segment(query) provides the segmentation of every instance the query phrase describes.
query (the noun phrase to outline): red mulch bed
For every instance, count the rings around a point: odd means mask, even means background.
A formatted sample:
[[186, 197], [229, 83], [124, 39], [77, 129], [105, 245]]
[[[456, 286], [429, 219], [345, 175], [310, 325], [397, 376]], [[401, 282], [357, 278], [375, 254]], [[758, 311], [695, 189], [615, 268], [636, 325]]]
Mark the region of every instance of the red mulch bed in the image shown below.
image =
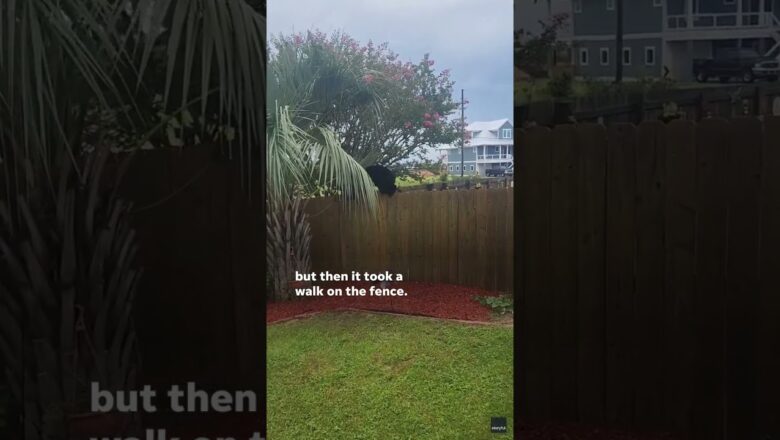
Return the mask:
[[[292, 318], [296, 316], [318, 312], [343, 309], [357, 309], [426, 316], [439, 318], [486, 322], [491, 320], [491, 310], [473, 299], [475, 295], [486, 296], [497, 296], [498, 293], [480, 289], [446, 284], [411, 282], [394, 282], [388, 287], [394, 289], [402, 288], [408, 296], [391, 296], [379, 297], [375, 296], [303, 297], [288, 301], [272, 302], [267, 303], [267, 324]], [[324, 288], [337, 287], [344, 289], [349, 286], [368, 290], [372, 284], [368, 282], [324, 283], [319, 285]]]
[[667, 433], [634, 433], [612, 429], [582, 425], [572, 424], [536, 424], [519, 422], [518, 431], [516, 437], [525, 440], [682, 440], [682, 437], [677, 436]]

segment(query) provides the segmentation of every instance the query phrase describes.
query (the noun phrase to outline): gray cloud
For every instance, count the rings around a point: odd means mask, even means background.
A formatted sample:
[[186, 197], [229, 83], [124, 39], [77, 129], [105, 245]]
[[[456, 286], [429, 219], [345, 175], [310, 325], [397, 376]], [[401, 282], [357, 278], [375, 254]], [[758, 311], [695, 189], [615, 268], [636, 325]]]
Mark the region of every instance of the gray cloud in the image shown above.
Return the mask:
[[512, 118], [513, 106], [513, 65], [512, 56], [513, 0], [439, 0], [431, 1], [407, 0], [330, 0], [268, 0], [268, 33], [274, 35], [318, 29], [328, 33], [340, 29], [364, 43], [370, 39], [377, 43], [388, 42], [390, 49], [398, 53], [403, 60], [417, 61], [427, 52], [436, 62], [435, 67], [439, 69], [449, 68], [456, 87], [455, 95], [460, 98], [460, 88], [465, 88], [466, 97], [471, 103], [467, 110], [467, 117], [470, 121]]

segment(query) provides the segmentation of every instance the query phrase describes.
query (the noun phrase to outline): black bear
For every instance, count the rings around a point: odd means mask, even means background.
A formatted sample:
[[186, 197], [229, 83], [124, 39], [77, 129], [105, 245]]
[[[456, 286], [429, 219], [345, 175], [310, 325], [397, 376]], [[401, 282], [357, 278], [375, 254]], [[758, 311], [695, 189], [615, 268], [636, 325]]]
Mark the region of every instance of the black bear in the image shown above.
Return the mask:
[[366, 168], [367, 173], [369, 175], [381, 194], [385, 194], [391, 197], [395, 192], [399, 191], [395, 184], [395, 177], [392, 171], [387, 168], [380, 165], [373, 165]]

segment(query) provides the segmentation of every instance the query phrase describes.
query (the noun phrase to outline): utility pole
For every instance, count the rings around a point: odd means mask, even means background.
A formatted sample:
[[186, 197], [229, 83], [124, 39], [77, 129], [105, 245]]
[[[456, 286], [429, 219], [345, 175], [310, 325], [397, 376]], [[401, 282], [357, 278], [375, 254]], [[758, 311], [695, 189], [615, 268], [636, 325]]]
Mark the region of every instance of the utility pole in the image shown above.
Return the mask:
[[460, 165], [461, 173], [461, 177], [465, 176], [464, 175], [464, 157], [465, 135], [466, 129], [465, 125], [464, 108], [464, 89], [461, 89], [461, 131], [462, 129], [461, 136], [461, 167]]
[[615, 84], [621, 84], [623, 77], [623, 48], [624, 44], [623, 17], [623, 0], [615, 0], [617, 22], [616, 25], [616, 52], [614, 58], [616, 65]]

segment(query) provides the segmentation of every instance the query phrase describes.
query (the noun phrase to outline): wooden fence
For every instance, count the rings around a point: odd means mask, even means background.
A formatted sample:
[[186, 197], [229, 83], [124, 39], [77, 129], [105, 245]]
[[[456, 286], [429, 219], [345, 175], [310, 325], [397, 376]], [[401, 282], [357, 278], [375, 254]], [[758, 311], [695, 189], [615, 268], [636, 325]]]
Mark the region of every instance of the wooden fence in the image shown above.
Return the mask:
[[780, 117], [761, 121], [755, 118], [672, 122], [667, 125], [657, 122], [605, 126], [590, 124], [538, 127], [520, 133], [517, 151], [520, 254], [517, 259], [520, 317], [520, 408], [524, 418], [613, 424], [640, 429], [667, 429], [686, 433], [697, 439], [752, 439], [780, 433], [780, 231]]
[[406, 280], [457, 284], [499, 291], [511, 291], [513, 279], [513, 189], [482, 189], [447, 191], [426, 191], [398, 193], [391, 197], [381, 196], [379, 211], [375, 219], [368, 218], [348, 209], [332, 198], [313, 199], [308, 202], [307, 208], [311, 221], [312, 236], [311, 253], [313, 270], [347, 273], [353, 270], [379, 272], [389, 271], [403, 274]]
[[263, 277], [257, 274], [265, 265], [262, 201], [256, 198], [251, 203], [242, 189], [238, 164], [223, 157], [215, 147], [197, 146], [184, 149], [162, 149], [139, 152], [131, 163], [119, 192], [136, 206], [132, 219], [139, 245], [138, 263], [144, 270], [136, 305], [136, 325], [144, 362], [144, 381], [161, 387], [193, 380], [206, 389], [252, 389], [263, 390], [261, 364], [258, 358], [264, 339], [263, 296]]

